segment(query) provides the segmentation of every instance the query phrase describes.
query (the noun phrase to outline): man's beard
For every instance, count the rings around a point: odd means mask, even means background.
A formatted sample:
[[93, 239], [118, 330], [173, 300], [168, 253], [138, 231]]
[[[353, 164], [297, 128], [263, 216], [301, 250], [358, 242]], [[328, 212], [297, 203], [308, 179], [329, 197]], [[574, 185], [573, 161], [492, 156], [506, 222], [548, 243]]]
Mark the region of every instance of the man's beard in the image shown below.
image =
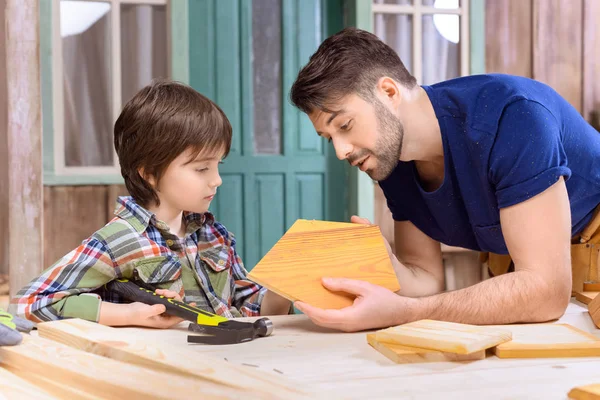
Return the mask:
[[374, 156], [377, 162], [376, 168], [369, 169], [365, 172], [374, 180], [379, 181], [385, 180], [393, 172], [399, 161], [402, 149], [404, 130], [403, 126], [399, 118], [392, 113], [380, 100], [375, 97], [372, 104], [373, 104], [377, 120], [377, 124], [378, 138], [376, 143], [374, 152], [365, 149], [355, 156], [354, 159], [360, 159], [367, 155]]

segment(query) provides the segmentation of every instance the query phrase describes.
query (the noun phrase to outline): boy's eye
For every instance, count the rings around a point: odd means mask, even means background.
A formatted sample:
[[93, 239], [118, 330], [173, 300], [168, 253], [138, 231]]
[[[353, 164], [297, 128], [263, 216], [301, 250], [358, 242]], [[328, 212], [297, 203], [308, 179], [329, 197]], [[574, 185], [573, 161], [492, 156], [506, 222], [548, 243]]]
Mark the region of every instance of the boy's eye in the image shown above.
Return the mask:
[[349, 121], [344, 124], [345, 125], [340, 126], [340, 130], [344, 130], [345, 131], [349, 129], [349, 126], [351, 121]]
[[197, 172], [204, 172], [208, 170], [208, 168], [203, 168], [199, 169], [196, 169]]

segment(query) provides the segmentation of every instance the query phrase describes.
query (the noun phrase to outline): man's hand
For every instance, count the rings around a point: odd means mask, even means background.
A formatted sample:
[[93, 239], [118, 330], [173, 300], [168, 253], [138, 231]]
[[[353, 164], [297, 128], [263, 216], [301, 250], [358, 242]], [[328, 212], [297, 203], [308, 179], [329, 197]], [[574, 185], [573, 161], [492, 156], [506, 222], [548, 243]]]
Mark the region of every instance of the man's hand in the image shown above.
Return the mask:
[[386, 288], [363, 281], [341, 278], [323, 278], [322, 283], [329, 290], [351, 293], [357, 296], [353, 305], [339, 310], [327, 310], [314, 307], [302, 302], [295, 302], [295, 306], [312, 320], [316, 324], [321, 326], [349, 332], [387, 327], [404, 323], [412, 320], [411, 314], [416, 303], [415, 299], [399, 296]]

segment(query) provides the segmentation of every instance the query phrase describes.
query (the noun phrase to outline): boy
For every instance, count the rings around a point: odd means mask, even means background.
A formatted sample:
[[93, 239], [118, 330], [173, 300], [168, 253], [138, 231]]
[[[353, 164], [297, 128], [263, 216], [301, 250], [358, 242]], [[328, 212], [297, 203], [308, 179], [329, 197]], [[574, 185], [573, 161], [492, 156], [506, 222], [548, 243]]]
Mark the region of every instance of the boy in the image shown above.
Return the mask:
[[153, 286], [158, 294], [196, 304], [200, 308], [229, 318], [247, 316], [286, 314], [291, 310], [291, 302], [246, 279], [246, 271], [235, 249], [235, 238], [207, 210], [222, 181], [217, 166], [228, 153], [231, 145], [232, 129], [227, 117], [217, 105], [189, 87], [182, 84], [165, 81], [155, 81], [136, 94], [125, 106], [114, 127], [114, 142], [125, 184], [132, 197], [119, 197], [114, 219], [20, 290], [12, 301], [10, 310], [15, 314], [36, 322], [67, 318], [81, 318], [112, 326], [128, 325], [167, 328], [181, 322], [180, 318], [164, 314], [165, 306], [126, 302], [123, 298], [104, 289], [105, 284], [115, 279], [124, 278]]

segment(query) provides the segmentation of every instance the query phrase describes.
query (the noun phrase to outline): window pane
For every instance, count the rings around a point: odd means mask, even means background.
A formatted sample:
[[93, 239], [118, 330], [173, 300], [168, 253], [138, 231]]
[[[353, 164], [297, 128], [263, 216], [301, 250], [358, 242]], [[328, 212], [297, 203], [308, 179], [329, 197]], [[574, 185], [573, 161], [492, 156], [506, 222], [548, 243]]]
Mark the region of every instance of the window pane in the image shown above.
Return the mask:
[[139, 5], [123, 4], [121, 8], [121, 85], [122, 91], [121, 96], [122, 106], [154, 78], [166, 78], [168, 73], [167, 35], [167, 17], [166, 6]]
[[460, 76], [460, 51], [459, 38], [460, 34], [459, 25], [459, 15], [437, 14], [432, 15], [426, 15], [422, 17], [423, 35], [422, 49], [423, 61], [423, 84], [428, 85], [444, 80], [454, 78]]
[[374, 30], [376, 35], [384, 42], [391, 47], [397, 52], [408, 71], [412, 73], [413, 67], [412, 55], [413, 37], [412, 33], [413, 25], [412, 16], [403, 14], [384, 14], [376, 13], [374, 19]]
[[62, 41], [64, 90], [64, 118], [65, 162], [66, 166], [109, 166], [113, 164], [112, 124], [111, 66], [110, 47], [110, 4], [102, 2], [78, 1], [68, 1], [62, 0], [60, 4], [60, 28]]
[[422, 4], [426, 6], [431, 6], [442, 9], [455, 9], [459, 8], [460, 4], [459, 5], [459, 0], [422, 0], [423, 2]]
[[281, 104], [282, 98], [281, 65], [281, 0], [263, 0], [252, 2], [252, 48], [254, 119], [254, 148], [256, 154], [281, 154]]

